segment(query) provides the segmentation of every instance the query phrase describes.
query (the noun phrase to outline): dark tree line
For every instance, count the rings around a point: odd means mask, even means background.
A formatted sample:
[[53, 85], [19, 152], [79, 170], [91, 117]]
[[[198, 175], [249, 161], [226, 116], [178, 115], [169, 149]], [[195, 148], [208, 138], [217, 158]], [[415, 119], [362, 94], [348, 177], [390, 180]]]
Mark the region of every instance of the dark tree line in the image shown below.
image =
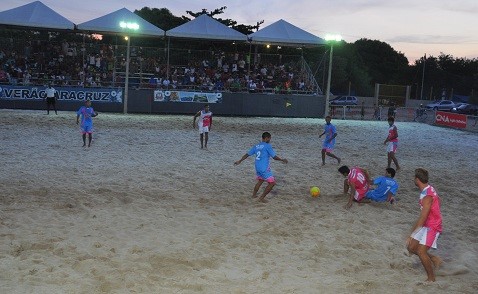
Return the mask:
[[[449, 98], [453, 95], [470, 96], [472, 101], [478, 102], [478, 59], [456, 58], [443, 52], [438, 56], [428, 56], [419, 59], [410, 64], [404, 54], [393, 49], [389, 44], [376, 40], [360, 39], [353, 43], [342, 42], [334, 46], [332, 89], [333, 93], [347, 94], [351, 87], [352, 94], [367, 96], [373, 96], [375, 83], [394, 85], [410, 85], [412, 89], [410, 97], [420, 99], [423, 92], [423, 99], [441, 99], [442, 97]], [[315, 59], [318, 54], [311, 54]], [[329, 60], [325, 57], [324, 64]], [[326, 47], [322, 52], [330, 48]]]

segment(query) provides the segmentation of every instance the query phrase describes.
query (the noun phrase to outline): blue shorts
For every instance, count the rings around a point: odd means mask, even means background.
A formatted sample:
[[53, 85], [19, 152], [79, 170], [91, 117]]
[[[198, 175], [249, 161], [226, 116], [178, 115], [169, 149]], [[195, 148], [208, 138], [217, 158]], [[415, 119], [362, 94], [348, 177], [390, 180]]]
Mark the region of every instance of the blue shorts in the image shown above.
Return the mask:
[[261, 180], [265, 181], [269, 183], [271, 183], [275, 182], [275, 179], [271, 171], [269, 170], [265, 170], [267, 171], [256, 171], [257, 180]]
[[383, 202], [387, 201], [388, 195], [385, 195], [381, 193], [379, 195], [377, 192], [376, 194], [374, 189], [370, 190], [366, 193], [366, 198], [370, 199], [376, 202]]
[[80, 128], [82, 133], [85, 134], [85, 133], [89, 133], [89, 134], [93, 132], [93, 124], [91, 123], [83, 123]]
[[335, 143], [335, 141], [334, 141], [327, 143], [324, 141], [322, 148], [324, 150], [327, 152], [329, 152], [333, 151]]

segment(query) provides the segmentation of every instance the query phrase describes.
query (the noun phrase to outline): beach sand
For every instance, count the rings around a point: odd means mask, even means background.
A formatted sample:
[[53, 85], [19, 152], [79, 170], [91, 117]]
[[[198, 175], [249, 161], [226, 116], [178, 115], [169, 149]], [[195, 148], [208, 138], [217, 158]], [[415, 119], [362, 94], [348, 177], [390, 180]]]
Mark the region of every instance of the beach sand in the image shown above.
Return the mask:
[[[192, 128], [193, 116], [100, 114], [94, 120], [95, 131], [92, 146], [84, 149], [74, 111], [47, 116], [44, 111], [16, 110], [0, 110], [0, 153], [2, 160], [0, 172], [0, 293], [478, 293], [478, 189], [477, 178], [478, 134], [416, 123], [397, 122], [400, 142], [397, 157], [402, 168], [395, 176], [400, 185], [397, 204], [375, 203], [344, 209], [343, 180], [335, 160], [327, 159], [326, 166], [321, 166], [320, 153], [322, 140], [317, 137], [323, 131], [324, 119], [282, 118], [215, 117], [207, 150], [200, 149], [198, 130]], [[405, 246], [406, 239], [419, 215], [418, 191], [413, 182], [414, 169], [422, 166], [430, 171], [430, 182], [441, 196], [444, 231], [438, 242], [438, 250], [431, 252], [443, 258], [444, 263], [437, 273], [437, 282], [425, 284], [426, 274], [417, 256], [408, 256]], [[386, 149], [383, 143], [388, 131], [387, 122], [333, 120], [338, 132], [335, 152], [345, 165], [365, 167], [373, 177], [383, 175], [386, 164]], [[274, 161], [270, 164], [278, 182], [265, 205], [251, 198], [255, 177], [252, 157], [235, 167], [233, 163], [259, 141], [264, 130], [272, 134], [271, 143], [279, 156], [289, 160], [288, 164]], [[322, 194], [317, 198], [309, 197], [310, 186], [319, 186]]]

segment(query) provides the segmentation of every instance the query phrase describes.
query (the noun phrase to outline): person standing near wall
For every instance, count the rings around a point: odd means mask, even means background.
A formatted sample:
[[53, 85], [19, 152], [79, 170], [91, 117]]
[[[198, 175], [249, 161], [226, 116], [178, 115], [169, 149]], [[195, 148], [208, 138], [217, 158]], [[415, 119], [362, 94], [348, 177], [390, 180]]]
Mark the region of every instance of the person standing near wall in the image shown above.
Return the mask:
[[50, 108], [52, 105], [55, 112], [55, 114], [57, 114], [56, 103], [56, 99], [58, 95], [58, 93], [55, 88], [53, 88], [51, 84], [50, 82], [45, 90], [46, 94], [47, 110], [47, 114], [49, 114]]
[[208, 139], [208, 134], [211, 129], [212, 125], [212, 112], [210, 112], [208, 103], [204, 107], [204, 109], [199, 111], [194, 115], [193, 120], [193, 128], [197, 127], [196, 126], [196, 118], [200, 117], [199, 118], [197, 125], [199, 129], [201, 149], [205, 148], [206, 149], [207, 149]]
[[361, 120], [364, 120], [365, 112], [365, 101], [362, 101], [361, 106]]
[[380, 111], [380, 107], [378, 105], [374, 104], [374, 110], [373, 119], [377, 120], [381, 120]]

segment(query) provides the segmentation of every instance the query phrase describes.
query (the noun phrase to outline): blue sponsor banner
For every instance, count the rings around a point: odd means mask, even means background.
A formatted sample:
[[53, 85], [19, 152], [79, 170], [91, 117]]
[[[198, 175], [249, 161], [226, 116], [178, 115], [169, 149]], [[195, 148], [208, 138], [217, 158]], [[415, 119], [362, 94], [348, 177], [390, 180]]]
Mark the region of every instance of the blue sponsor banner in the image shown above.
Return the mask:
[[208, 93], [200, 92], [178, 91], [172, 91], [154, 90], [154, 101], [159, 102], [193, 102], [214, 103], [218, 103], [222, 102], [222, 93]]
[[[64, 87], [59, 87], [55, 88], [58, 95], [57, 99], [61, 101], [81, 101], [90, 100], [96, 102], [109, 102], [122, 103], [122, 89], [106, 88], [86, 88]], [[21, 100], [31, 100], [46, 99], [46, 88], [42, 87], [28, 86], [20, 86], [0, 85], [0, 99]]]

